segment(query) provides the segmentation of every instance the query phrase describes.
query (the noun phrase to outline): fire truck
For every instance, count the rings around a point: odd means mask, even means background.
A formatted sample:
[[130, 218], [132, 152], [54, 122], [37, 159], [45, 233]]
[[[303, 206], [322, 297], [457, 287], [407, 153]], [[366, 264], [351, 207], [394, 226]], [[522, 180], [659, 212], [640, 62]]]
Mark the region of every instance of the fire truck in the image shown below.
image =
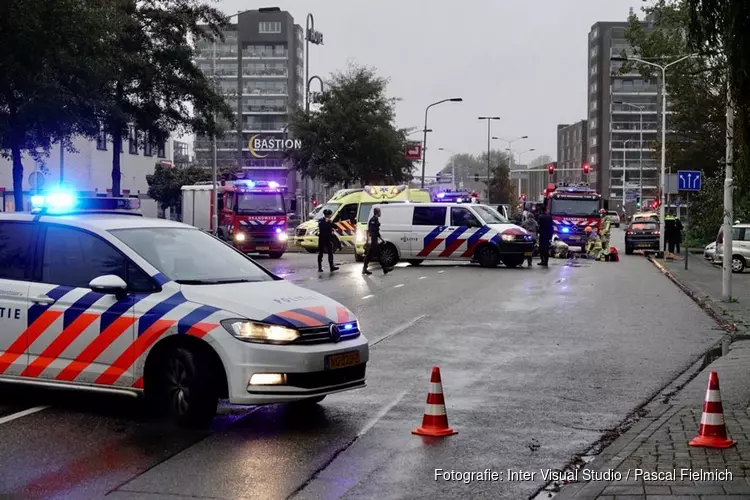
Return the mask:
[[[287, 213], [284, 196], [286, 188], [273, 181], [237, 180], [239, 181], [222, 181], [218, 191], [218, 236], [244, 253], [268, 254], [271, 258], [279, 258], [287, 251]], [[182, 195], [183, 222], [187, 223], [206, 230], [213, 231], [213, 186], [200, 184], [192, 186], [182, 186]]]
[[556, 184], [550, 183], [544, 193], [544, 209], [553, 219], [555, 236], [570, 246], [581, 246], [585, 244], [586, 236], [585, 229], [589, 226], [598, 231], [601, 219], [600, 211], [602, 202], [601, 195], [591, 188], [586, 183], [578, 184], [560, 183]]

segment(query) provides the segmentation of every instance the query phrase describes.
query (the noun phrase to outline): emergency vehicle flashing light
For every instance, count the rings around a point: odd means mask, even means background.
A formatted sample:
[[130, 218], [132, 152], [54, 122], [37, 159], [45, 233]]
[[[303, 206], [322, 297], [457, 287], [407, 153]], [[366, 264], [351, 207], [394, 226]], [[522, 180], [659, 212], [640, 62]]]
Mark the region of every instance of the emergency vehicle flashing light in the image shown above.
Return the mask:
[[247, 188], [248, 191], [261, 192], [263, 191], [278, 192], [282, 191], [283, 189], [279, 183], [275, 181], [264, 181], [244, 180], [240, 180], [233, 183], [237, 187]]
[[62, 191], [55, 191], [40, 195], [35, 195], [31, 197], [32, 214], [54, 214], [58, 215], [90, 211], [134, 211], [140, 209], [140, 200], [136, 198], [89, 197], [78, 197], [72, 192]]

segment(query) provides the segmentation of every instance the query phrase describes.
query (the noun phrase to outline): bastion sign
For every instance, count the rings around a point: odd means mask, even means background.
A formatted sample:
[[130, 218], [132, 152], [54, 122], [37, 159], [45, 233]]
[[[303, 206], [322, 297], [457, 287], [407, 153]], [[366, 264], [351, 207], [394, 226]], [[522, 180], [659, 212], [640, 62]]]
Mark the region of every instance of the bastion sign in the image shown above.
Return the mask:
[[302, 148], [301, 140], [297, 139], [287, 139], [267, 138], [256, 135], [250, 138], [248, 146], [251, 155], [256, 158], [265, 158], [269, 156], [269, 153], [275, 153], [288, 151]]

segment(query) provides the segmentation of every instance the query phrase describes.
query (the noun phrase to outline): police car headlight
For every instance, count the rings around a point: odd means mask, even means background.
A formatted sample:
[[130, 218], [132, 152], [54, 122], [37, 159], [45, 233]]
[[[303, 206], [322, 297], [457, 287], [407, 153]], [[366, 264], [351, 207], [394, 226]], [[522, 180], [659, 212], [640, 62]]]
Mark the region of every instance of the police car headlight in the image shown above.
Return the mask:
[[358, 229], [356, 233], [356, 240], [355, 238], [356, 243], [364, 243], [365, 241], [365, 235], [364, 231]]
[[264, 343], [289, 343], [299, 338], [299, 331], [282, 326], [259, 323], [245, 320], [233, 319], [235, 320], [225, 320], [220, 323], [234, 336], [239, 339], [244, 341]]
[[234, 235], [234, 239], [235, 241], [242, 242], [246, 240], [246, 235], [243, 233], [239, 232]]
[[501, 235], [502, 240], [506, 242], [511, 242], [515, 241], [516, 236], [511, 234], [505, 234]]

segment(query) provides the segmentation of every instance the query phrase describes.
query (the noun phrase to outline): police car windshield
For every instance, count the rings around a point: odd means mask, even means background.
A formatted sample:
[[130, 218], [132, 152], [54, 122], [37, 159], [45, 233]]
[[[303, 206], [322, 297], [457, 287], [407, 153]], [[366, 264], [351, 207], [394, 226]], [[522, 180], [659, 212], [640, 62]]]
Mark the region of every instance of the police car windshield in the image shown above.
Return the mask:
[[275, 280], [272, 276], [242, 254], [202, 231], [192, 228], [162, 228], [142, 228], [113, 230], [109, 232], [132, 249], [162, 273], [172, 280], [182, 284], [217, 284], [239, 282], [258, 282]]
[[473, 205], [473, 207], [478, 214], [485, 223], [486, 224], [507, 224], [509, 221], [493, 208], [481, 205]]
[[252, 193], [242, 193], [237, 197], [236, 210], [238, 214], [261, 214], [265, 215], [269, 214], [284, 215], [286, 214], [282, 193], [274, 192], [265, 193], [261, 192], [254, 192]]
[[576, 199], [560, 199], [554, 198], [551, 200], [550, 215], [556, 215], [579, 216], [595, 216], [599, 215], [600, 206], [598, 200]]

